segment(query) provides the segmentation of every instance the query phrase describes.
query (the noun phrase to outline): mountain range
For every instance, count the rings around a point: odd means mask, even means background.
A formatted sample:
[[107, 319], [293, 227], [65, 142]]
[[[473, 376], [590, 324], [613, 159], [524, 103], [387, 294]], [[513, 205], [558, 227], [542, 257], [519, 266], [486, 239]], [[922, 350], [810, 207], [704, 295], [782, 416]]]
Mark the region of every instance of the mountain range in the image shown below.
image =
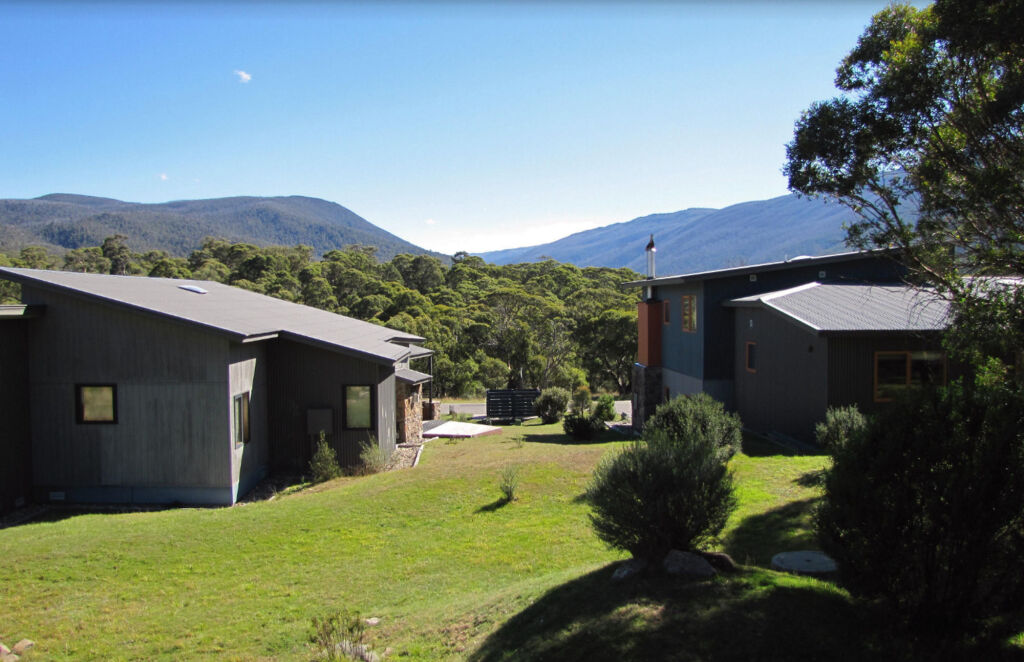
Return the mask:
[[856, 218], [849, 209], [840, 205], [790, 194], [767, 200], [741, 203], [720, 209], [692, 208], [672, 213], [660, 213], [577, 233], [547, 244], [480, 253], [484, 260], [497, 264], [535, 261], [549, 258], [582, 266], [629, 267], [641, 273], [646, 273], [645, 248], [652, 233], [656, 244], [657, 275], [686, 273], [781, 260], [802, 255], [821, 255], [845, 251], [843, 224]]
[[[261, 245], [311, 245], [318, 254], [350, 244], [374, 245], [383, 261], [399, 253], [432, 254], [448, 262], [448, 256], [427, 251], [377, 227], [341, 205], [311, 197], [239, 197], [146, 204], [83, 195], [51, 194], [35, 199], [0, 199], [0, 252], [14, 253], [27, 244], [44, 245], [56, 252], [103, 243], [104, 238], [119, 233], [128, 237], [128, 244], [134, 251], [161, 250], [184, 257], [208, 236]], [[845, 251], [843, 224], [854, 219], [852, 212], [838, 204], [803, 198], [793, 194], [767, 200], [741, 203], [721, 209], [692, 208], [677, 212], [654, 214], [582, 232], [545, 244], [477, 254], [495, 265], [551, 259], [582, 266], [629, 267], [641, 273], [646, 272], [645, 246], [653, 233], [657, 248], [657, 270], [660, 275], [683, 273], [780, 260], [801, 255], [818, 255]]]
[[145, 204], [91, 196], [67, 194], [52, 194], [32, 199], [0, 199], [0, 252], [16, 252], [26, 245], [41, 245], [58, 252], [74, 248], [100, 245], [106, 237], [119, 233], [128, 237], [127, 244], [135, 251], [164, 250], [173, 255], [184, 256], [200, 246], [204, 237], [210, 236], [260, 245], [311, 245], [318, 254], [350, 244], [376, 245], [380, 259], [387, 260], [399, 253], [443, 255], [425, 250], [379, 228], [343, 206], [317, 198], [299, 196], [277, 197], [238, 197]]

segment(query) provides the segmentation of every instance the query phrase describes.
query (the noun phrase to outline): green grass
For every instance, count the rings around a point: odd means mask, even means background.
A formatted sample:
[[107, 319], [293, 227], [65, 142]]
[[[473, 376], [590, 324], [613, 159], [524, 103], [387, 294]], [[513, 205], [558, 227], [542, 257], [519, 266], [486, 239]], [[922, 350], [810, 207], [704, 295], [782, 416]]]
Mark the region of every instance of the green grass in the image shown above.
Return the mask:
[[[611, 432], [594, 444], [567, 444], [560, 425], [532, 424], [506, 427], [502, 435], [427, 445], [417, 469], [337, 480], [264, 502], [222, 509], [183, 509], [131, 514], [91, 514], [0, 530], [0, 638], [9, 643], [27, 636], [38, 643], [28, 660], [150, 659], [307, 660], [313, 655], [307, 643], [311, 618], [346, 609], [382, 619], [366, 636], [376, 650], [392, 649], [387, 657], [411, 660], [858, 659], [879, 653], [879, 619], [830, 583], [779, 574], [765, 569], [773, 552], [813, 545], [806, 529], [808, 506], [819, 493], [813, 477], [827, 459], [776, 455], [752, 444], [734, 460], [740, 506], [723, 535], [722, 547], [753, 568], [708, 582], [654, 579], [614, 585], [608, 578], [621, 554], [603, 547], [590, 530], [583, 495], [594, 465], [603, 454], [624, 443]], [[503, 467], [521, 467], [516, 501], [506, 502], [499, 488]]]

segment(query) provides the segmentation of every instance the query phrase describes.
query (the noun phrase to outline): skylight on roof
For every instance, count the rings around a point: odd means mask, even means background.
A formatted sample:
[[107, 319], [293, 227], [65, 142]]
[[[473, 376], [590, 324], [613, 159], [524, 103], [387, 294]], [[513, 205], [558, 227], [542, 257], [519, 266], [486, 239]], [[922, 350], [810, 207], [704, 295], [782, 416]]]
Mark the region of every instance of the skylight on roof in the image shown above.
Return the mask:
[[178, 285], [179, 288], [187, 291], [199, 294], [206, 294], [207, 290], [198, 286], [192, 285]]

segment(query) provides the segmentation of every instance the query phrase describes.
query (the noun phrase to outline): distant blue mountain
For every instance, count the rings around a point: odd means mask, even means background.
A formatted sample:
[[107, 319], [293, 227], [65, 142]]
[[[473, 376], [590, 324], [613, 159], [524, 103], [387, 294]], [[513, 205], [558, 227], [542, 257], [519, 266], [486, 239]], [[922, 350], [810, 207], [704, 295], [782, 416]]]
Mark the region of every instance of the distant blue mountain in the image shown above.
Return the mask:
[[658, 276], [781, 260], [801, 255], [820, 255], [845, 251], [843, 224], [855, 219], [851, 210], [838, 204], [803, 198], [791, 194], [767, 200], [741, 203], [721, 209], [692, 208], [672, 213], [653, 214], [629, 221], [577, 233], [550, 243], [534, 246], [479, 253], [484, 260], [496, 264], [537, 261], [549, 258], [582, 266], [629, 267], [641, 273], [646, 271], [645, 247], [652, 232], [656, 242]]
[[127, 245], [140, 252], [156, 249], [183, 256], [199, 246], [207, 236], [260, 245], [309, 245], [318, 254], [350, 244], [377, 246], [379, 258], [386, 260], [399, 253], [431, 254], [446, 260], [447, 256], [420, 248], [372, 224], [343, 206], [322, 199], [299, 196], [275, 197], [238, 197], [143, 204], [98, 197], [72, 194], [52, 194], [33, 199], [0, 199], [0, 252], [14, 252], [27, 245], [40, 245], [57, 252], [79, 247], [100, 245], [107, 236], [118, 233], [128, 236]]

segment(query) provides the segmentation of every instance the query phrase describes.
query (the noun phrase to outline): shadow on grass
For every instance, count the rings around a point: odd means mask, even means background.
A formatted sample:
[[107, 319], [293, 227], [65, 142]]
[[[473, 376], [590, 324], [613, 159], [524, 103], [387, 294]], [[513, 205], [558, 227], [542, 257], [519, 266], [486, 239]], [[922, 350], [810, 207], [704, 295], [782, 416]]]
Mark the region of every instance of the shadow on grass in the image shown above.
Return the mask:
[[824, 485], [825, 479], [825, 470], [822, 469], [806, 472], [797, 477], [793, 482], [804, 487], [819, 487]]
[[769, 567], [772, 556], [778, 552], [817, 548], [817, 543], [808, 521], [819, 499], [815, 497], [791, 502], [781, 507], [759, 514], [747, 517], [723, 539], [724, 550], [739, 563]]
[[546, 434], [536, 433], [529, 433], [523, 436], [525, 441], [531, 443], [540, 443], [564, 445], [579, 445], [602, 444], [616, 441], [621, 442], [630, 438], [608, 429], [597, 434], [593, 440], [577, 440], [564, 433], [550, 433]]
[[742, 451], [745, 455], [753, 457], [782, 456], [819, 456], [828, 454], [825, 450], [812, 445], [806, 445], [806, 447], [799, 450], [785, 446], [765, 438], [749, 433], [744, 433], [742, 441]]
[[491, 634], [467, 659], [473, 662], [491, 662], [521, 660], [585, 660], [589, 662], [632, 660], [722, 661], [829, 660], [839, 661], [921, 659], [1001, 659], [1021, 661], [1022, 655], [996, 646], [979, 647], [956, 649], [957, 657], [934, 656], [936, 650], [945, 653], [955, 649], [926, 641], [931, 654], [893, 634], [885, 620], [874, 608], [857, 602], [826, 584], [809, 581], [802, 585], [773, 573], [753, 570], [709, 581], [691, 581], [661, 576], [612, 583], [612, 565], [554, 588]]
[[491, 503], [483, 506], [482, 506], [475, 511], [476, 514], [494, 512], [502, 508], [511, 502], [507, 498], [502, 497]]

